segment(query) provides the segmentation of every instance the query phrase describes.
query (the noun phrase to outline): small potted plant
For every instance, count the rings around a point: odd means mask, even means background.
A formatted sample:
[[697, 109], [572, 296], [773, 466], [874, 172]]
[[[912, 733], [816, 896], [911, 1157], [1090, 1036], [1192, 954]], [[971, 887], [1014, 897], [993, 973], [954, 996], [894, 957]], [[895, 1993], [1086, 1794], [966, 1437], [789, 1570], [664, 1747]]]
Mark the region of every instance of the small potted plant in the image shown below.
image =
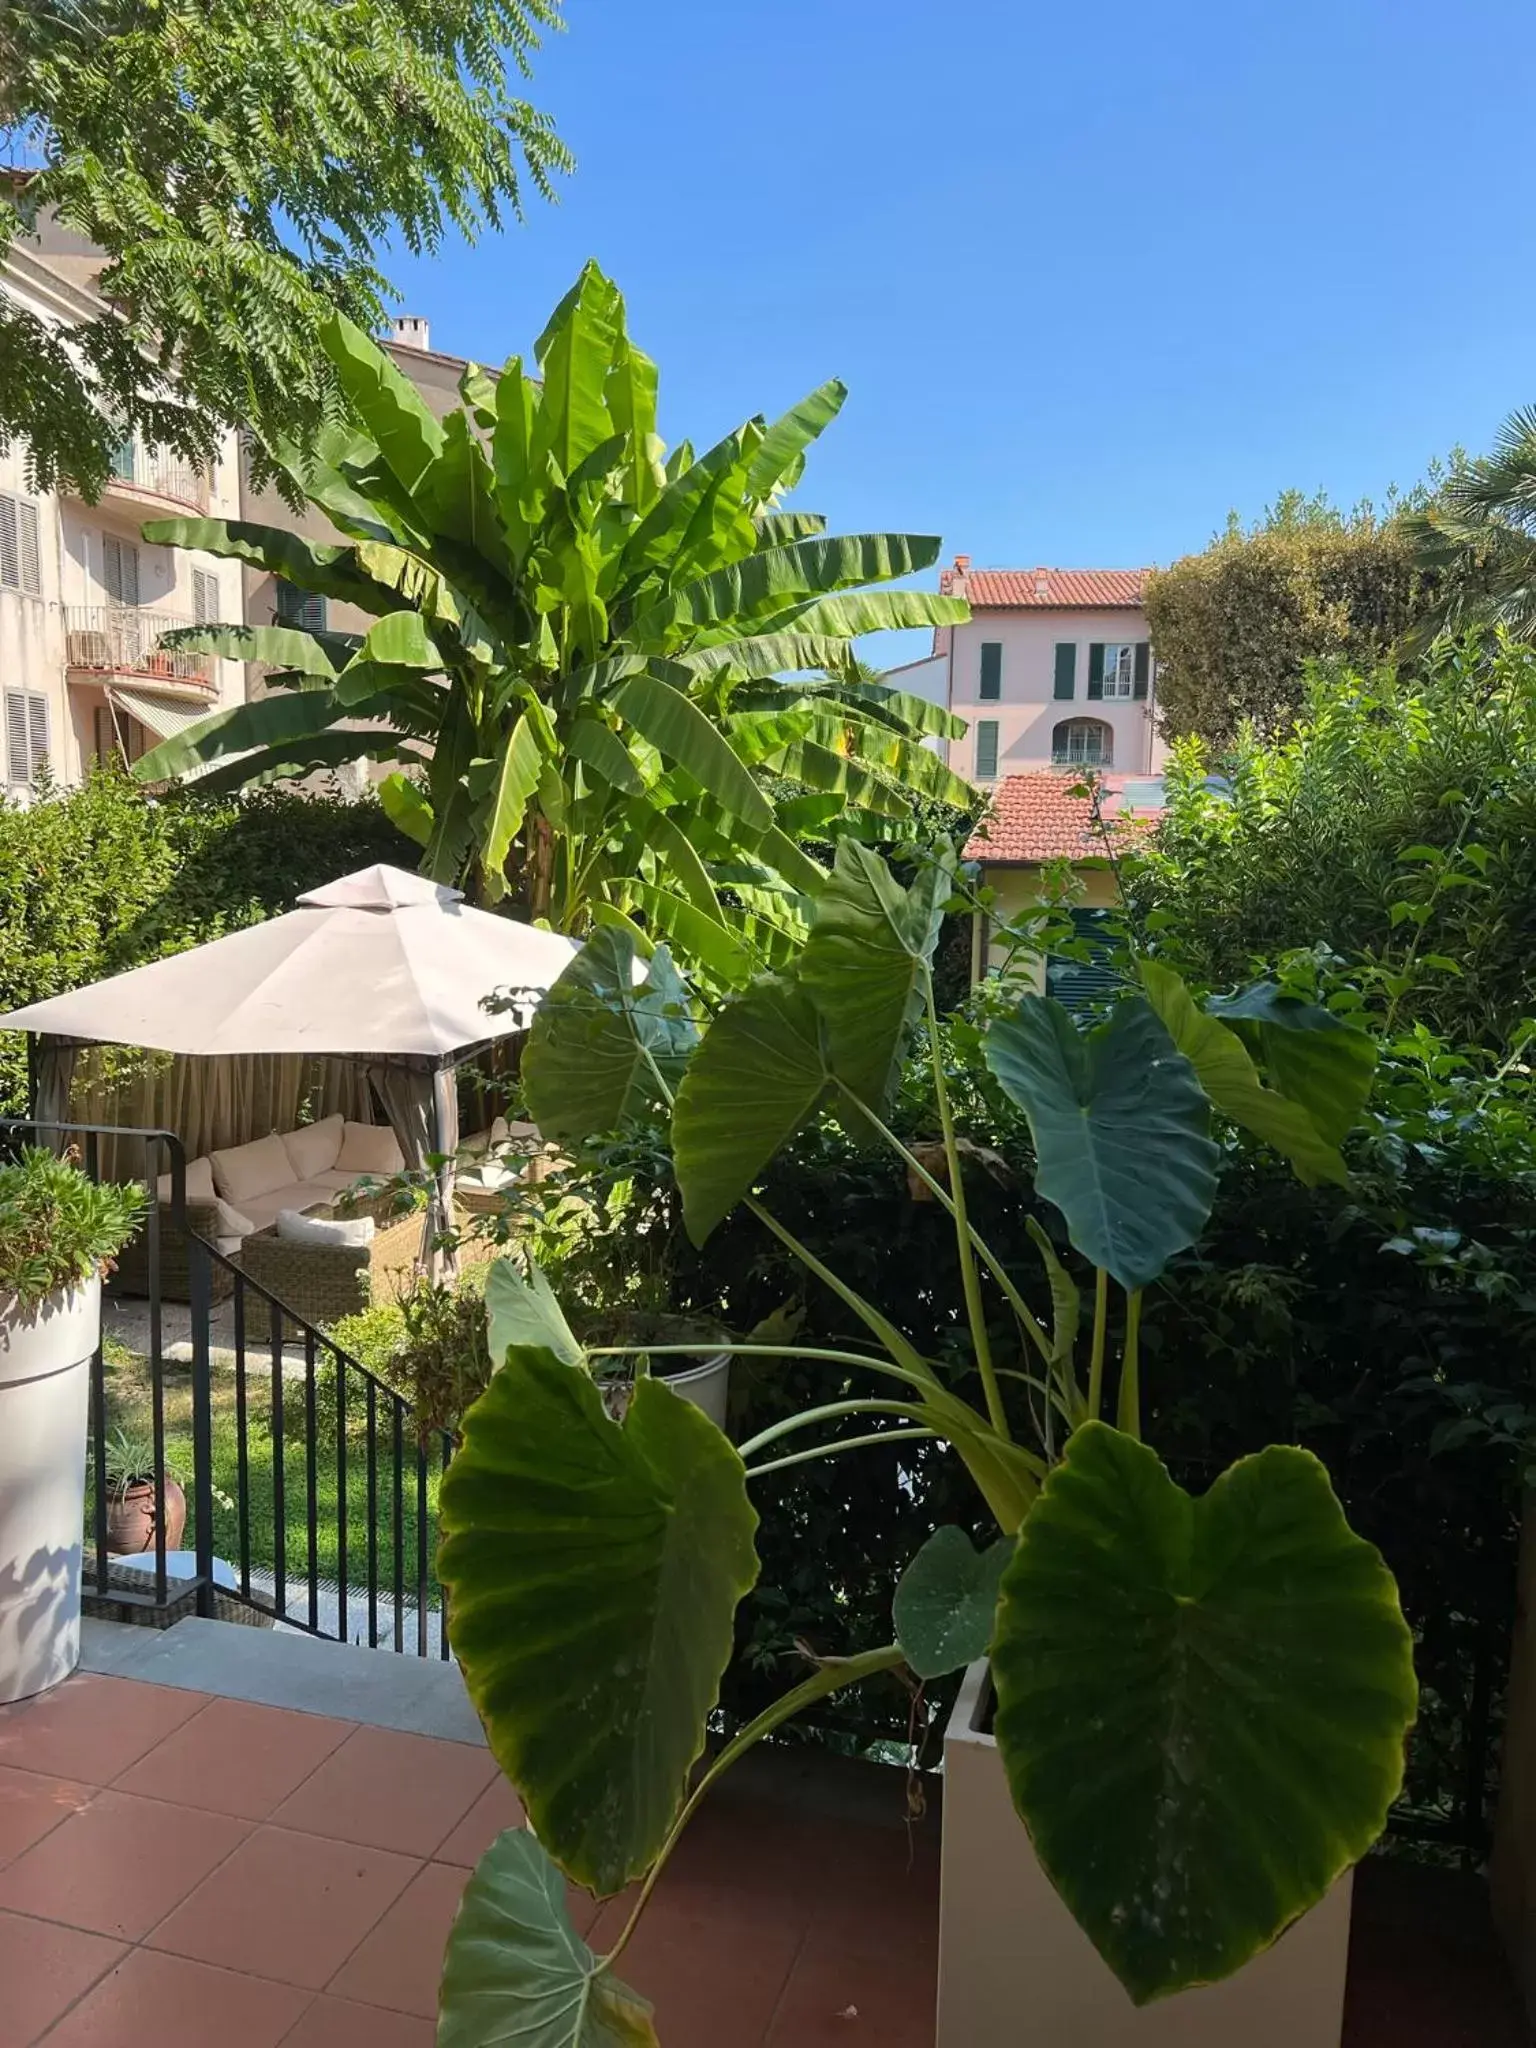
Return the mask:
[[[130, 1556], [150, 1551], [156, 1544], [156, 1463], [153, 1436], [120, 1427], [108, 1437], [105, 1448], [108, 1548], [114, 1556]], [[181, 1548], [188, 1506], [183, 1486], [169, 1463], [164, 1464], [165, 1549], [170, 1553]]]
[[34, 1146], [0, 1168], [0, 1703], [26, 1697], [62, 1681], [78, 1662], [89, 1363], [100, 1341], [100, 1279], [139, 1222], [144, 1198], [137, 1188], [94, 1183], [69, 1159]]

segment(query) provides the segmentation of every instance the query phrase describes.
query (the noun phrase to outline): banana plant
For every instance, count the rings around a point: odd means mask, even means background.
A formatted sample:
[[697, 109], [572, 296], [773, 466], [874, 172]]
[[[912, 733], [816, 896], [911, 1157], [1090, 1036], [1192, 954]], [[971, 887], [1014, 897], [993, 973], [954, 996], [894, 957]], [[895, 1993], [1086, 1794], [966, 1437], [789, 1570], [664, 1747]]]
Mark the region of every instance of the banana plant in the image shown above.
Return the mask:
[[[686, 1226], [697, 1244], [742, 1206], [846, 1305], [867, 1336], [857, 1349], [737, 1343], [734, 1352], [811, 1359], [826, 1372], [828, 1398], [736, 1445], [659, 1380], [642, 1375], [623, 1423], [606, 1414], [598, 1383], [627, 1349], [578, 1344], [545, 1275], [510, 1258], [494, 1266], [487, 1292], [495, 1371], [442, 1486], [442, 1559], [455, 1649], [495, 1756], [521, 1796], [532, 1831], [502, 1835], [475, 1872], [447, 1950], [439, 2040], [449, 2048], [514, 2037], [528, 2048], [654, 2048], [651, 2011], [616, 1968], [680, 1834], [723, 1771], [791, 1715], [834, 1692], [897, 1671], [928, 1681], [990, 1656], [997, 1742], [1020, 1821], [1065, 1903], [1138, 2004], [1236, 1971], [1318, 1901], [1379, 1835], [1399, 1786], [1416, 1697], [1409, 1635], [1387, 1565], [1349, 1526], [1321, 1463], [1283, 1444], [1238, 1461], [1198, 1498], [1181, 1489], [1144, 1436], [1140, 1332], [1145, 1291], [1201, 1234], [1218, 1184], [1218, 1130], [1237, 1125], [1278, 1149], [1307, 1181], [1348, 1178], [1340, 1144], [1372, 1085], [1373, 1041], [1325, 1011], [1262, 986], [1216, 1009], [1153, 959], [1092, 1029], [1037, 995], [986, 1022], [983, 1055], [1033, 1137], [1035, 1188], [1094, 1277], [1088, 1306], [1055, 1238], [1030, 1216], [1044, 1314], [971, 1220], [936, 1015], [930, 961], [956, 870], [949, 848], [931, 854], [908, 889], [861, 843], [844, 840], [794, 963], [705, 1009], [658, 946], [640, 979], [629, 933], [599, 929], [539, 1008], [523, 1066], [529, 1109], [548, 1136], [572, 1148], [641, 1114], [666, 1122]], [[997, 1528], [983, 1548], [952, 1526], [918, 1544], [899, 1581], [888, 1646], [822, 1662], [697, 1772], [733, 1639], [733, 1614], [756, 1578], [754, 1488], [790, 1463], [857, 1452], [901, 1458], [913, 1442], [944, 1446], [965, 1465]], [[974, 1402], [881, 1311], [826, 1266], [758, 1196], [762, 1170], [807, 1121], [825, 1115], [893, 1153], [952, 1218], [979, 1396]], [[942, 1149], [908, 1147], [886, 1121], [912, 1043], [926, 1053]], [[638, 1883], [635, 1905], [613, 1949], [596, 1955], [565, 1918], [565, 1879], [605, 1896]]]
[[545, 327], [529, 370], [515, 357], [498, 376], [471, 365], [461, 381], [462, 406], [439, 421], [382, 350], [338, 313], [324, 341], [357, 423], [326, 429], [311, 449], [272, 448], [292, 483], [345, 538], [325, 546], [276, 529], [210, 518], [151, 521], [146, 537], [251, 563], [372, 618], [364, 633], [233, 627], [183, 629], [166, 642], [270, 664], [267, 696], [208, 717], [146, 754], [134, 772], [152, 782], [198, 768], [207, 788], [242, 786], [366, 756], [403, 762], [380, 786], [385, 808], [422, 849], [422, 868], [493, 901], [510, 891], [525, 914], [579, 934], [603, 922], [663, 940], [719, 986], [791, 956], [826, 871], [803, 845], [848, 831], [902, 837], [916, 794], [972, 808], [976, 795], [923, 741], [964, 731], [950, 714], [848, 668], [853, 636], [881, 628], [943, 625], [968, 616], [958, 600], [884, 585], [933, 563], [938, 539], [891, 533], [828, 537], [820, 516], [779, 506], [846, 393], [828, 382], [771, 424], [756, 416], [700, 456], [685, 441], [668, 455], [657, 433], [657, 367], [629, 338], [621, 294], [591, 263]]

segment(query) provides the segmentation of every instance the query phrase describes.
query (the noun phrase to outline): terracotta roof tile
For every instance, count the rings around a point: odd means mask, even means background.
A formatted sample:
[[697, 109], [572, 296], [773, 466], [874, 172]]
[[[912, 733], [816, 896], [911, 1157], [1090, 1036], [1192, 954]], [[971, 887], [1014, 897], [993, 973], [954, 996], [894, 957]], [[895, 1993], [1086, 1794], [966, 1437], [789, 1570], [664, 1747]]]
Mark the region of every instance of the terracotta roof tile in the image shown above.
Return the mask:
[[[1037, 770], [1007, 777], [996, 790], [991, 808], [966, 847], [965, 858], [993, 865], [1028, 865], [1059, 858], [1078, 860], [1103, 851], [1092, 830], [1093, 808], [1090, 797], [1071, 793], [1084, 787], [1082, 770]], [[1126, 778], [1102, 777], [1101, 809], [1107, 820], [1124, 810]], [[1149, 823], [1159, 814], [1142, 803], [1134, 809], [1137, 822]]]
[[946, 569], [940, 572], [940, 592], [965, 597], [973, 608], [1079, 608], [1102, 609], [1142, 606], [1148, 570], [1076, 570], [1043, 568], [1028, 569]]

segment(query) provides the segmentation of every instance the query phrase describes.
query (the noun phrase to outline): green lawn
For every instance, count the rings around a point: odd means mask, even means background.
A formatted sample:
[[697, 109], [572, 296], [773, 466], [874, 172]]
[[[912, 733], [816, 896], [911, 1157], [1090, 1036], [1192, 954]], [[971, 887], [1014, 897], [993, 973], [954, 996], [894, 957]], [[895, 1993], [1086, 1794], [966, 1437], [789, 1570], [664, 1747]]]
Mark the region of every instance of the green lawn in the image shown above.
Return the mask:
[[[252, 1570], [273, 1570], [281, 1543], [291, 1588], [308, 1576], [308, 1428], [303, 1380], [286, 1383], [281, 1467], [284, 1502], [281, 1539], [278, 1533], [278, 1464], [271, 1421], [270, 1374], [252, 1369], [248, 1376], [246, 1497], [249, 1522], [249, 1558]], [[240, 1488], [236, 1382], [232, 1365], [212, 1368], [213, 1483], [229, 1504], [213, 1504], [214, 1552], [239, 1570], [241, 1556], [238, 1508]], [[315, 1432], [316, 1569], [323, 1579], [340, 1579], [338, 1508], [342, 1490], [335, 1415], [323, 1368], [317, 1368], [317, 1424]], [[348, 1530], [348, 1579], [352, 1600], [367, 1581], [368, 1496], [366, 1418], [362, 1391], [349, 1389], [345, 1481]], [[152, 1394], [147, 1360], [111, 1346], [105, 1368], [108, 1433], [120, 1425], [147, 1434], [151, 1427]], [[393, 1440], [387, 1406], [381, 1398], [377, 1407], [376, 1492], [379, 1590], [388, 1596], [393, 1586]], [[168, 1364], [163, 1370], [167, 1464], [186, 1482], [192, 1470], [191, 1368]], [[413, 1601], [417, 1566], [417, 1472], [415, 1440], [408, 1424], [402, 1439], [403, 1490], [402, 1565], [406, 1598]], [[437, 1541], [438, 1451], [434, 1445], [427, 1485], [427, 1555], [430, 1567]], [[188, 1483], [189, 1509], [184, 1547], [193, 1548], [195, 1531]], [[429, 1604], [438, 1605], [434, 1582]]]

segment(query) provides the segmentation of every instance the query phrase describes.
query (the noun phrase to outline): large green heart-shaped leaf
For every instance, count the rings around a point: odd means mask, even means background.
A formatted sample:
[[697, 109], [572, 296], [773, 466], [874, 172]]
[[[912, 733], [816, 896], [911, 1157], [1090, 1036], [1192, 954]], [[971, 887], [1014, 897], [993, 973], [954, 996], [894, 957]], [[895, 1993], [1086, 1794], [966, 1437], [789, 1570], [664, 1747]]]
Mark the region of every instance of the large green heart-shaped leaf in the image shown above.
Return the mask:
[[[939, 858], [921, 869], [910, 891], [899, 886], [880, 857], [850, 838], [838, 843], [834, 872], [818, 896], [798, 975], [825, 1022], [828, 1054], [833, 1073], [863, 1104], [883, 1114], [900, 1076], [908, 1035], [924, 1010], [924, 982], [952, 886], [953, 860]], [[868, 1120], [852, 1119], [862, 1129]]]
[[1216, 1147], [1209, 1137], [1209, 1105], [1192, 1068], [1146, 1002], [1138, 998], [1118, 1003], [1106, 1023], [1086, 1034], [1079, 1033], [1066, 1009], [1050, 998], [1025, 997], [1013, 1015], [993, 1022], [983, 1043], [986, 1062], [1010, 1098], [1026, 1112], [1036, 1148], [1038, 1192], [1062, 1211], [1073, 1246], [1127, 1289], [1142, 1288], [1157, 1278], [1171, 1257], [1194, 1242], [1209, 1215], [1215, 1188]]
[[517, 2044], [517, 2048], [660, 2048], [648, 2004], [611, 1975], [570, 1924], [562, 1874], [528, 1830], [505, 1831], [481, 1859], [463, 1894], [447, 1945], [441, 1987], [437, 2048], [487, 2048], [496, 2043]]
[[491, 1264], [485, 1287], [489, 1350], [493, 1364], [503, 1359], [512, 1347], [547, 1351], [568, 1366], [582, 1366], [586, 1356], [568, 1324], [544, 1272], [530, 1261], [526, 1278], [513, 1258], [500, 1258]]
[[1275, 1148], [1287, 1159], [1307, 1186], [1326, 1179], [1348, 1185], [1348, 1172], [1336, 1146], [1326, 1139], [1303, 1104], [1264, 1085], [1238, 1034], [1197, 1006], [1183, 981], [1170, 967], [1143, 959], [1139, 971], [1148, 1000], [1182, 1054], [1188, 1058], [1211, 1103], [1222, 1114]]
[[598, 927], [545, 995], [536, 1012], [521, 1069], [529, 1110], [546, 1138], [580, 1141], [646, 1111], [660, 1098], [652, 1063], [673, 1086], [697, 1039], [684, 988], [664, 947], [656, 947], [643, 982], [635, 983], [635, 939], [622, 927]]
[[1210, 1014], [1252, 1026], [1256, 1032], [1262, 1057], [1276, 1090], [1306, 1109], [1325, 1139], [1336, 1146], [1348, 1135], [1370, 1093], [1377, 1053], [1373, 1038], [1321, 1006], [1280, 992], [1276, 986], [1265, 982], [1231, 997], [1211, 1000]]
[[824, 1099], [831, 1083], [818, 1011], [807, 994], [788, 979], [766, 976], [720, 1010], [694, 1055], [677, 1096], [672, 1127], [675, 1172], [683, 1197], [685, 1224], [694, 1243], [699, 1245], [751, 1188], [759, 1173]]
[[897, 1638], [908, 1663], [919, 1678], [934, 1679], [971, 1664], [986, 1653], [991, 1644], [1001, 1576], [1015, 1546], [1013, 1537], [1003, 1537], [979, 1553], [964, 1530], [951, 1525], [936, 1529], [904, 1571], [893, 1595], [893, 1614]]
[[1379, 1836], [1402, 1780], [1404, 1741], [1417, 1704], [1410, 1639], [1391, 1576], [1375, 1548], [1351, 1532], [1322, 1465], [1307, 1451], [1281, 1445], [1237, 1462], [1198, 1500], [1178, 1488], [1152, 1450], [1101, 1423], [1080, 1427], [1027, 1519], [1003, 1581], [993, 1653], [997, 1740], [1013, 1795], [1047, 1874], [1137, 2003], [1232, 1973], [1314, 1905]]
[[449, 1595], [452, 1644], [496, 1758], [518, 1790], [539, 1839], [570, 1876], [597, 1893], [611, 1893], [649, 1867], [675, 1819], [732, 1651], [734, 1609], [756, 1579], [755, 1528], [742, 1462], [724, 1435], [695, 1407], [652, 1378], [641, 1377], [622, 1426], [609, 1419], [593, 1379], [542, 1350], [513, 1348], [464, 1420], [464, 1441], [442, 1482], [440, 1573]]

